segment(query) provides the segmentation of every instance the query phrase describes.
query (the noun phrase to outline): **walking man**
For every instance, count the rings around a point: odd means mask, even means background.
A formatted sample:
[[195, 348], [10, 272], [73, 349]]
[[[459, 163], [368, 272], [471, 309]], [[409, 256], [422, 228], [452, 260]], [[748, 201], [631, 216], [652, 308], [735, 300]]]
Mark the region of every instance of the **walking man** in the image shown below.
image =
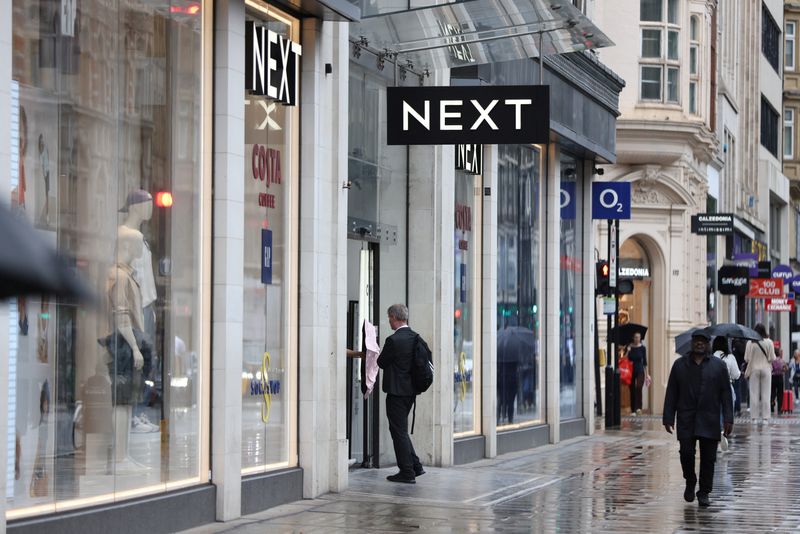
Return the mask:
[[408, 308], [402, 304], [394, 304], [388, 308], [387, 313], [390, 326], [395, 333], [386, 339], [377, 362], [379, 367], [384, 370], [383, 383], [383, 390], [386, 394], [386, 411], [399, 472], [386, 478], [392, 482], [415, 484], [415, 478], [425, 473], [422, 465], [414, 450], [408, 431], [408, 416], [415, 399], [415, 391], [412, 384], [411, 371], [416, 342], [418, 335], [408, 327]]
[[727, 368], [719, 358], [710, 358], [709, 351], [710, 336], [702, 329], [692, 334], [691, 353], [674, 361], [668, 381], [664, 404], [663, 423], [667, 433], [672, 433], [677, 413], [677, 438], [680, 444], [680, 457], [683, 474], [686, 484], [684, 498], [688, 503], [694, 500], [697, 481], [695, 470], [695, 457], [696, 447], [699, 442], [700, 456], [699, 490], [696, 494], [700, 506], [710, 506], [709, 495], [712, 489], [717, 446], [720, 439], [720, 412], [723, 417], [723, 435], [728, 438], [733, 427], [732, 399]]

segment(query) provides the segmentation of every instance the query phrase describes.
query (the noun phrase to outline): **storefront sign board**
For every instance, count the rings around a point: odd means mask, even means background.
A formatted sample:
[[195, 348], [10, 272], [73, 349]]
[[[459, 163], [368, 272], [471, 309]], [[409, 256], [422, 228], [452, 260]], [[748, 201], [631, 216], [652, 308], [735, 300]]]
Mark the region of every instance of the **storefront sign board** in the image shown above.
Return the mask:
[[477, 144], [461, 144], [456, 146], [456, 160], [455, 169], [463, 171], [467, 174], [478, 175], [482, 175], [483, 159], [483, 145]]
[[793, 269], [789, 266], [784, 264], [779, 264], [774, 267], [771, 274], [773, 278], [779, 278], [783, 279], [786, 284], [794, 277]]
[[745, 267], [728, 265], [721, 267], [718, 271], [718, 286], [720, 294], [727, 295], [736, 295], [743, 296], [748, 294], [750, 286], [749, 268]]
[[630, 182], [592, 182], [592, 219], [631, 219], [631, 186]]
[[272, 231], [268, 229], [262, 229], [261, 234], [262, 238], [261, 243], [261, 282], [264, 284], [272, 284]]
[[703, 213], [691, 216], [691, 232], [700, 235], [724, 235], [733, 234], [734, 228], [734, 215], [729, 213]]
[[750, 289], [747, 296], [753, 298], [781, 298], [783, 295], [783, 280], [779, 278], [755, 278], [750, 280]]
[[562, 220], [574, 220], [576, 217], [576, 202], [575, 198], [576, 190], [576, 182], [569, 182], [561, 181], [560, 195], [561, 217]]
[[299, 86], [298, 82], [300, 57], [302, 53], [301, 45], [290, 40], [269, 29], [265, 26], [258, 25], [253, 21], [247, 21], [245, 31], [245, 88], [255, 95], [265, 95], [287, 105], [296, 105], [299, 99]]
[[795, 312], [795, 299], [765, 299], [765, 310], [769, 312]]
[[549, 86], [463, 86], [459, 87], [387, 87], [387, 145], [500, 144], [545, 143], [549, 140]]

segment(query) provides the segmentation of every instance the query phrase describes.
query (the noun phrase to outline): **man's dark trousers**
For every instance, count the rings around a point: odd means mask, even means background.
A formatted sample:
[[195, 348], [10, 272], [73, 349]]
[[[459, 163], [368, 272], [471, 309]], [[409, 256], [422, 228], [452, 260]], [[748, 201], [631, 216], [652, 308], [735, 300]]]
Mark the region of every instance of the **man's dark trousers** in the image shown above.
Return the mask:
[[714, 471], [718, 441], [712, 439], [700, 437], [695, 437], [680, 440], [680, 458], [684, 477], [688, 484], [697, 484], [697, 478], [695, 471], [696, 443], [699, 442], [700, 456], [699, 493], [709, 494], [712, 491]]
[[386, 394], [386, 412], [398, 467], [401, 475], [406, 478], [415, 479], [415, 473], [423, 469], [421, 464], [414, 450], [408, 431], [408, 415], [415, 401], [415, 396], [401, 396]]

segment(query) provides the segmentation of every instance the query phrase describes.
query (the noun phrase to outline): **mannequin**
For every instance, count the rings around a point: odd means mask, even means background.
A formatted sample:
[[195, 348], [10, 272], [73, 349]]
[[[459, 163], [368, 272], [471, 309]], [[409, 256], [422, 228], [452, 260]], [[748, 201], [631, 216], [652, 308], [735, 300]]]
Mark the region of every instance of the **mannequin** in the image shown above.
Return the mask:
[[[134, 259], [141, 257], [144, 246], [142, 233], [123, 225], [118, 228], [118, 240], [117, 263], [109, 270], [106, 287], [109, 305], [110, 333], [116, 332], [129, 347], [132, 355], [132, 374], [141, 374], [145, 362], [134, 331], [143, 332], [144, 324], [141, 302], [141, 290], [134, 276], [134, 270], [131, 264]], [[142, 468], [128, 457], [128, 444], [131, 422], [132, 404], [138, 392], [133, 390], [130, 398], [118, 397], [114, 409], [115, 460], [118, 469], [124, 470], [127, 463], [130, 468]], [[112, 383], [116, 378], [112, 375]]]

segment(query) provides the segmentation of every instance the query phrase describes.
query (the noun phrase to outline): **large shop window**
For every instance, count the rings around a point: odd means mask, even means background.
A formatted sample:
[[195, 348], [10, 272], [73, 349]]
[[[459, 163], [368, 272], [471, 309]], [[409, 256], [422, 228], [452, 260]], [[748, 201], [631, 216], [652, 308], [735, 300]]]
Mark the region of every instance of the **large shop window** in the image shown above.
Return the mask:
[[[295, 465], [297, 461], [296, 440], [296, 327], [296, 302], [298, 202], [299, 106], [286, 105], [272, 98], [246, 93], [244, 97], [245, 109], [245, 166], [243, 180], [245, 185], [244, 230], [244, 312], [242, 366], [242, 469], [245, 474]], [[299, 22], [268, 5], [248, 0], [246, 19], [284, 39], [299, 43]]]
[[10, 301], [7, 353], [9, 362], [6, 503], [8, 518], [53, 512], [160, 491], [206, 479], [208, 442], [203, 419], [204, 362], [202, 346], [205, 313], [201, 301], [205, 261], [201, 230], [204, 226], [202, 137], [204, 109], [203, 4], [196, 11], [174, 12], [169, 1], [128, 2], [13, 0], [12, 167], [10, 186], [13, 209], [71, 261], [99, 298], [96, 306], [37, 296]]
[[580, 344], [580, 303], [581, 283], [583, 271], [582, 240], [583, 207], [580, 202], [578, 188], [583, 186], [581, 161], [562, 153], [560, 162], [562, 199], [568, 199], [566, 207], [561, 210], [560, 233], [560, 307], [559, 312], [560, 334], [559, 338], [560, 384], [560, 414], [563, 419], [573, 418], [582, 416], [582, 368]]
[[541, 326], [540, 293], [540, 249], [542, 225], [540, 219], [540, 152], [533, 147], [516, 145], [498, 145], [498, 209], [497, 356], [497, 423], [499, 428], [542, 421], [542, 404]]
[[455, 358], [454, 381], [454, 434], [461, 435], [480, 432], [480, 294], [479, 273], [481, 228], [480, 207], [480, 196], [476, 196], [476, 190], [480, 192], [481, 178], [456, 170], [455, 181], [454, 290], [454, 354]]

